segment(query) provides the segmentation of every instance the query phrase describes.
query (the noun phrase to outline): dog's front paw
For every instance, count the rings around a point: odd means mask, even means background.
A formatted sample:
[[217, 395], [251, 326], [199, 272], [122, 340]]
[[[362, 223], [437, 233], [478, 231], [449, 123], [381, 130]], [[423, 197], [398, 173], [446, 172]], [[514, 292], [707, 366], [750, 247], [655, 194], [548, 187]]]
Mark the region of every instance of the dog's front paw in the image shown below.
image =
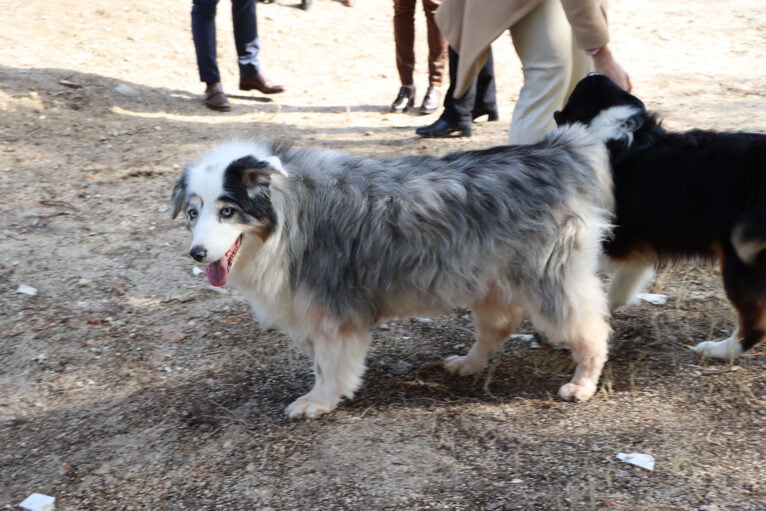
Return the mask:
[[289, 405], [286, 409], [286, 413], [290, 419], [300, 419], [304, 418], [308, 419], [315, 418], [330, 412], [335, 409], [336, 405], [334, 404], [330, 405], [314, 401], [306, 396], [302, 396]]
[[462, 376], [474, 374], [485, 368], [485, 364], [475, 360], [468, 356], [459, 356], [455, 355], [447, 358], [444, 362], [444, 367], [448, 372]]
[[558, 396], [567, 401], [573, 401], [580, 402], [589, 400], [595, 393], [597, 388], [594, 383], [585, 383], [577, 384], [569, 382], [559, 389]]

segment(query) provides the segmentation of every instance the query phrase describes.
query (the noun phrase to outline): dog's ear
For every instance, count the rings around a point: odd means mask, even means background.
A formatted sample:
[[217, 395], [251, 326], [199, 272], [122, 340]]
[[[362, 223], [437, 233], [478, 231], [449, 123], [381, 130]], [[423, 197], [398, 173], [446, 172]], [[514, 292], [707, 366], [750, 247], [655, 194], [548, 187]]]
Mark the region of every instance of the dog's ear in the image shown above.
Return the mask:
[[238, 160], [237, 164], [243, 167], [242, 179], [245, 186], [249, 188], [255, 186], [261, 185], [268, 186], [271, 182], [271, 178], [275, 173], [287, 178], [288, 174], [282, 165], [281, 161], [277, 156], [273, 156], [260, 160], [250, 156]]
[[184, 173], [174, 186], [171, 199], [172, 203], [172, 218], [175, 219], [182, 208], [183, 208], [186, 201], [187, 182], [186, 171]]
[[262, 161], [267, 163], [269, 169], [271, 169], [273, 173], [278, 173], [287, 179], [288, 174], [284, 168], [281, 161], [279, 157], [275, 156], [271, 156]]
[[640, 111], [629, 117], [625, 119], [622, 125], [625, 129], [627, 131], [634, 133], [640, 129], [643, 125], [645, 120], [646, 114], [644, 111]]

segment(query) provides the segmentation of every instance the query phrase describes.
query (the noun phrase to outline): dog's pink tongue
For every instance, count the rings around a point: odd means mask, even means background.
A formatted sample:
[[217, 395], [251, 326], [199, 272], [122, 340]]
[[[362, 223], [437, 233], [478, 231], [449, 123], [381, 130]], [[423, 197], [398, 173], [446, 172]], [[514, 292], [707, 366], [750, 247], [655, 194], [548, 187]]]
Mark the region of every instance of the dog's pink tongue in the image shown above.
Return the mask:
[[206, 268], [206, 275], [210, 284], [213, 286], [220, 287], [225, 285], [227, 280], [228, 263], [227, 259], [224, 257], [210, 264]]

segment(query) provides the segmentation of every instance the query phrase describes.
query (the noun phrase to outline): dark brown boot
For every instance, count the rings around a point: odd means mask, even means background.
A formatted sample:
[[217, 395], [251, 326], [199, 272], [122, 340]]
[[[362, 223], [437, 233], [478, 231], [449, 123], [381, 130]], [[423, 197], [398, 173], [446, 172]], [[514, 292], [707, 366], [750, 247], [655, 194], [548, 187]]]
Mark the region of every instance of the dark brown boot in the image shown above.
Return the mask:
[[240, 90], [258, 90], [264, 94], [271, 94], [282, 93], [286, 89], [281, 85], [277, 85], [270, 81], [263, 73], [259, 71], [256, 74], [240, 78], [239, 86]]
[[205, 104], [208, 108], [219, 111], [230, 111], [230, 104], [226, 96], [223, 91], [220, 83], [214, 83], [212, 84], [208, 84], [205, 94]]

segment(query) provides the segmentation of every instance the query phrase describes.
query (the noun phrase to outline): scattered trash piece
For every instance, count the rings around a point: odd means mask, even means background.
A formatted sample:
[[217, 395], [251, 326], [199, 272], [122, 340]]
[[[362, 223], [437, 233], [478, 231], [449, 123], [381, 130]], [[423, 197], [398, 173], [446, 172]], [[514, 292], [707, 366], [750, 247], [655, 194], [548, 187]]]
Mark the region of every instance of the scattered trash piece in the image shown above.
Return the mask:
[[529, 342], [529, 349], [537, 349], [542, 348], [540, 344], [537, 340], [536, 334], [514, 334], [509, 337], [509, 339], [514, 340], [520, 341]]
[[667, 303], [668, 297], [667, 295], [659, 294], [645, 293], [641, 293], [637, 295], [638, 299], [645, 301], [654, 305], [664, 305]]
[[432, 323], [433, 321], [432, 319], [423, 317], [413, 317], [414, 321], [421, 323]]
[[523, 480], [519, 479], [513, 479], [510, 481], [508, 481], [512, 484], [522, 484], [523, 482]]
[[36, 296], [38, 291], [36, 288], [26, 285], [20, 285], [17, 290], [16, 292], [18, 293], [27, 295], [32, 296]]
[[205, 273], [205, 270], [200, 268], [196, 266], [195, 265], [192, 269], [192, 274], [196, 276], [200, 275]]
[[653, 471], [655, 463], [654, 457], [650, 455], [641, 453], [617, 453], [616, 458], [622, 461], [639, 467], [649, 471]]
[[30, 511], [55, 511], [55, 497], [53, 497], [38, 493], [34, 493], [29, 496], [21, 503], [17, 506], [23, 509]]
[[137, 96], [140, 94], [138, 90], [128, 85], [121, 83], [115, 87], [115, 91], [122, 95], [127, 96]]
[[77, 83], [62, 79], [58, 82], [59, 84], [70, 88], [79, 89], [83, 88], [82, 84]]

